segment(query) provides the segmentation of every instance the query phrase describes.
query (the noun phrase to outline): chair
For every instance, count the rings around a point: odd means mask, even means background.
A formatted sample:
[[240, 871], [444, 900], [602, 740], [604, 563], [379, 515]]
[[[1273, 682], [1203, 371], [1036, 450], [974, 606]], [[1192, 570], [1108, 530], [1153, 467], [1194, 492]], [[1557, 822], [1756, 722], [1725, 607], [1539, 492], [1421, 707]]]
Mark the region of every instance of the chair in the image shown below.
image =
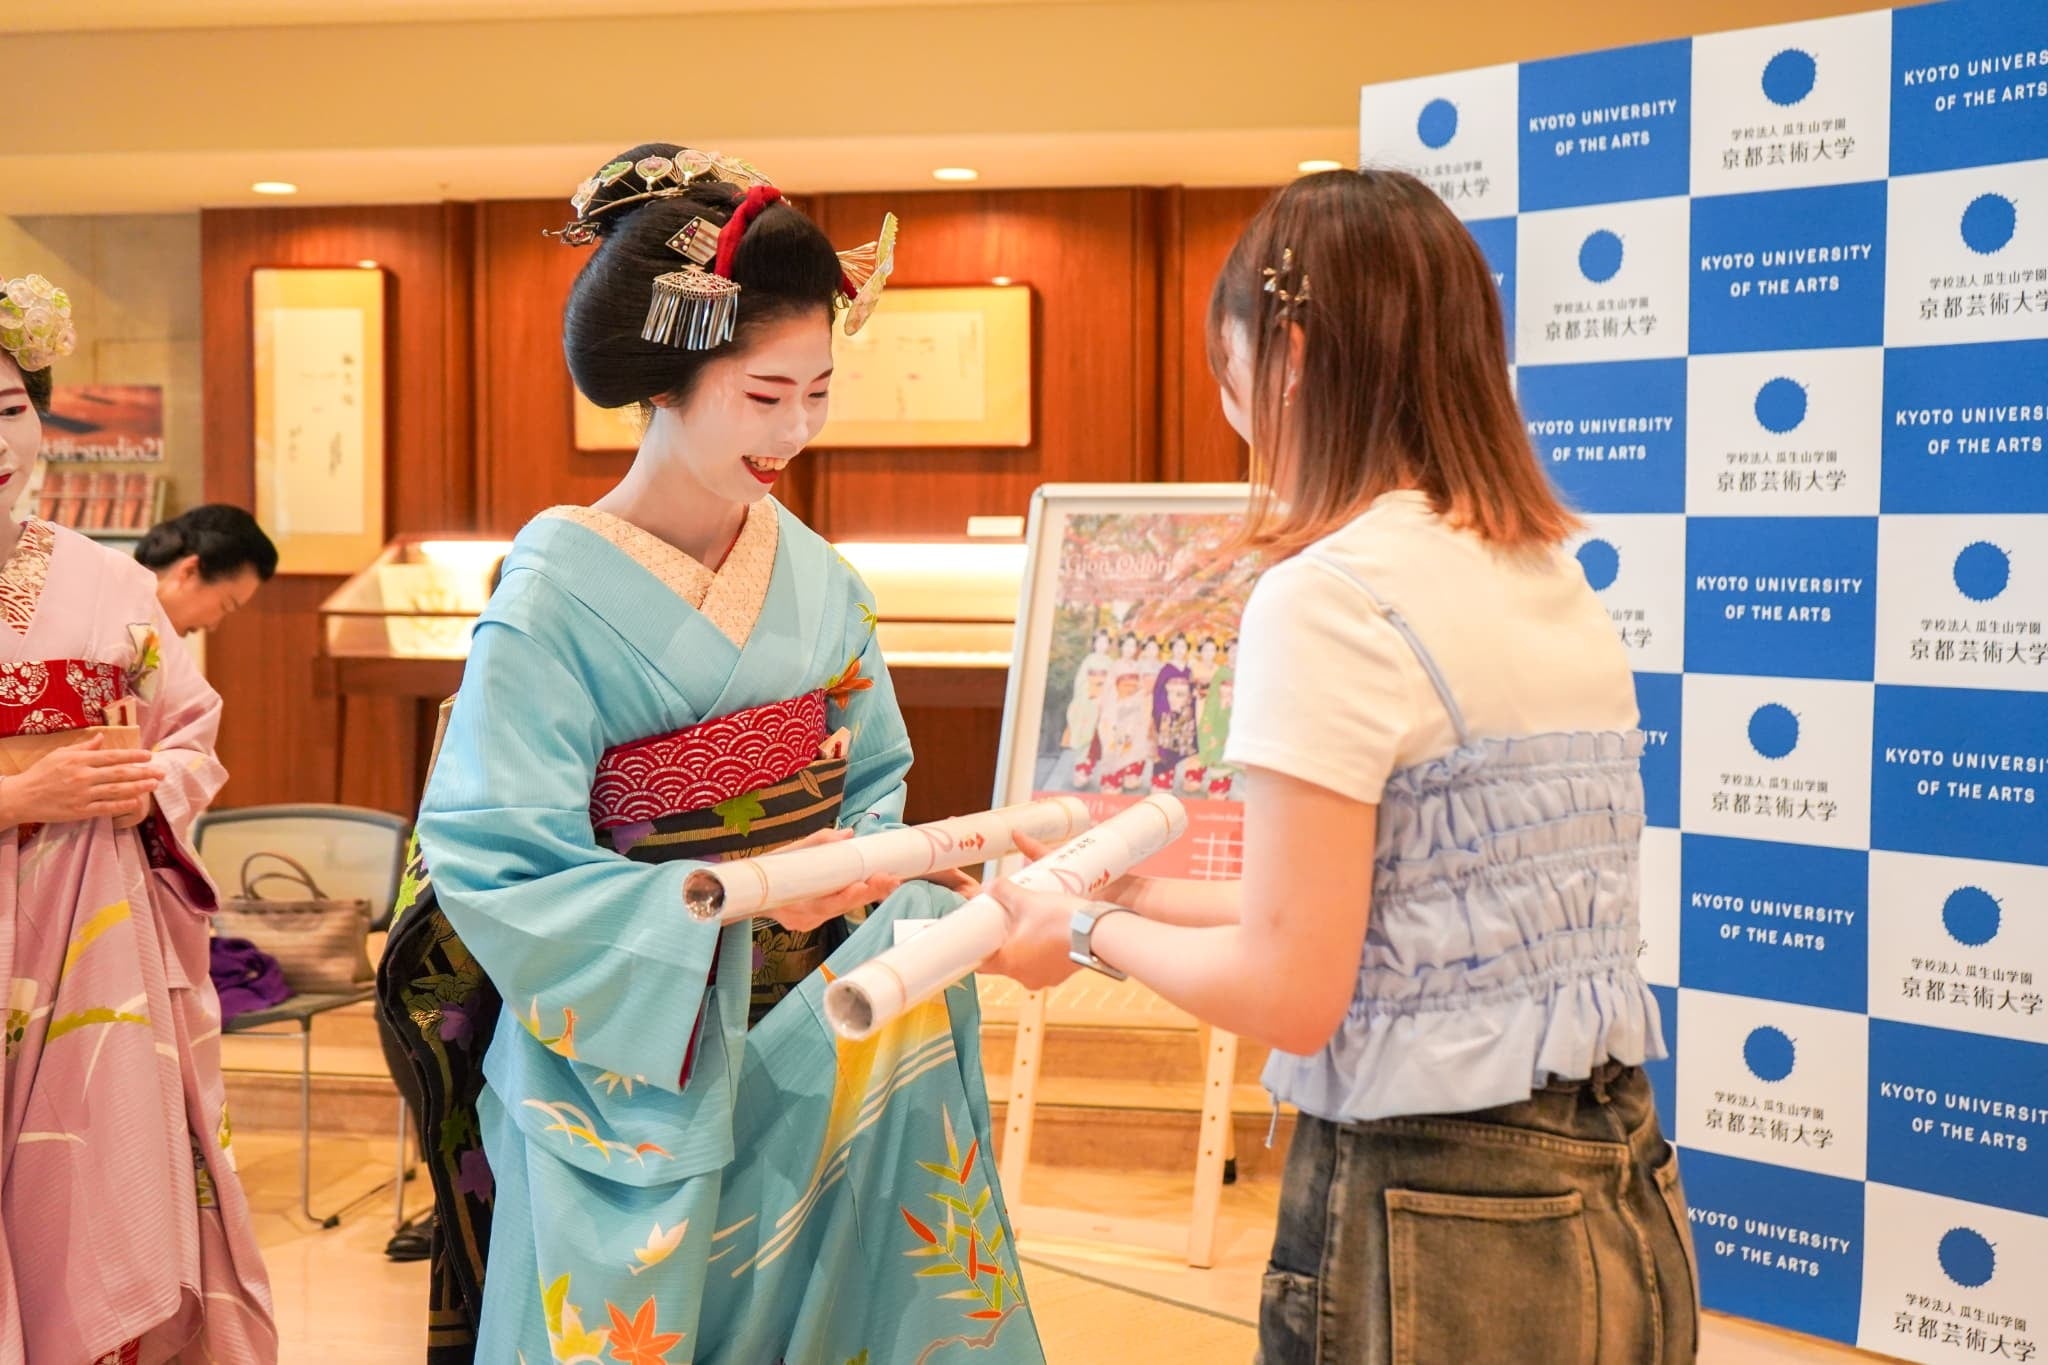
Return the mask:
[[[387, 928], [400, 880], [411, 823], [383, 811], [336, 805], [276, 805], [207, 812], [196, 823], [192, 840], [199, 856], [219, 886], [238, 889], [243, 861], [257, 852], [282, 852], [302, 864], [327, 895], [345, 899], [363, 898], [371, 904], [373, 929]], [[317, 1216], [310, 1208], [311, 1026], [317, 1015], [374, 998], [374, 984], [366, 983], [358, 990], [333, 994], [295, 994], [273, 1008], [242, 1014], [224, 1025], [222, 1033], [288, 1039], [295, 1028], [300, 1045], [300, 1162], [301, 1209], [308, 1220], [326, 1229], [339, 1225], [340, 1215]], [[395, 1186], [401, 1223], [405, 1180], [409, 1177], [406, 1105], [400, 1098]]]

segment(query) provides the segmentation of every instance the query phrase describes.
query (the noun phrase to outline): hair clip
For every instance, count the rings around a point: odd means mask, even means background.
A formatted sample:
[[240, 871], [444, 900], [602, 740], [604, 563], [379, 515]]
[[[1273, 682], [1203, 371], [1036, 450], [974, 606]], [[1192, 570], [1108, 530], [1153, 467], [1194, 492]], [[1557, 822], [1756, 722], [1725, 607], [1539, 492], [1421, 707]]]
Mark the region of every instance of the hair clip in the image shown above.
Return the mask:
[[1295, 257], [1291, 247], [1285, 247], [1278, 267], [1266, 267], [1262, 272], [1265, 280], [1264, 291], [1278, 300], [1280, 316], [1287, 316], [1300, 306], [1308, 303], [1311, 298], [1311, 285], [1309, 276], [1304, 272], [1297, 285], [1293, 281]]
[[838, 253], [842, 266], [842, 305], [845, 309], [843, 331], [848, 337], [858, 333], [870, 318], [893, 271], [899, 223], [893, 213], [887, 213], [877, 241]]
[[667, 246], [697, 266], [709, 268], [714, 262], [717, 255], [721, 225], [699, 216], [687, 223], [668, 240]]
[[652, 300], [642, 334], [644, 340], [688, 350], [711, 350], [733, 337], [741, 286], [701, 268], [692, 268], [661, 275], [654, 280]]
[[668, 245], [688, 260], [684, 269], [656, 276], [642, 335], [645, 340], [689, 350], [711, 350], [728, 342], [735, 333], [741, 286], [731, 277], [742, 237], [761, 213], [783, 198], [779, 190], [766, 184], [752, 187], [724, 226], [697, 217], [670, 238]]

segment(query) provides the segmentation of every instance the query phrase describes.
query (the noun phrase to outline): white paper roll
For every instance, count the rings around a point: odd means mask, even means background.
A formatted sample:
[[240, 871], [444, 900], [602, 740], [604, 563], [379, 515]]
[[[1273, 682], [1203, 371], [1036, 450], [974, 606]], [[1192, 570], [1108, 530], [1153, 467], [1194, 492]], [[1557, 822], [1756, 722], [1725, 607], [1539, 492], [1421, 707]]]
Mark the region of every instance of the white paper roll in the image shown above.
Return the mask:
[[[823, 1004], [828, 1021], [839, 1036], [856, 1042], [976, 969], [1003, 945], [1008, 923], [1001, 906], [985, 892], [918, 934], [864, 962], [826, 987]], [[1189, 822], [1184, 806], [1171, 795], [1154, 795], [1132, 806], [1007, 879], [1025, 889], [1089, 896], [1180, 837]]]
[[908, 879], [994, 860], [1015, 853], [1018, 833], [1045, 843], [1058, 844], [1087, 829], [1091, 819], [1085, 804], [1076, 797], [1062, 796], [843, 841], [706, 866], [690, 873], [685, 882], [685, 906], [694, 919], [734, 923], [786, 904], [837, 891], [871, 877], [887, 875]]

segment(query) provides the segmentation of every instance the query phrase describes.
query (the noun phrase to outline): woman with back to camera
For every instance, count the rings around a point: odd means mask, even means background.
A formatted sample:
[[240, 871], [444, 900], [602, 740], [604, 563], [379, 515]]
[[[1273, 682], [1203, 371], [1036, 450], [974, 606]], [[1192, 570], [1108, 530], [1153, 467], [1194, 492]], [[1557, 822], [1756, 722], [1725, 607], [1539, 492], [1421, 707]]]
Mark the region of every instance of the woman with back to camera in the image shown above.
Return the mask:
[[1605, 613], [1562, 543], [1575, 525], [1538, 468], [1510, 389], [1501, 309], [1486, 260], [1449, 208], [1412, 176], [1370, 170], [1309, 176], [1277, 194], [1240, 237], [1211, 295], [1209, 343], [1226, 413], [1257, 454], [1251, 540], [1271, 556], [1244, 614], [1225, 760], [1246, 781], [1244, 881], [1209, 884], [1127, 877], [1094, 904], [1000, 888], [1014, 931], [995, 969], [1043, 987], [1085, 964], [1132, 975], [1204, 1021], [1273, 1046], [1266, 1085], [1299, 1111], [1259, 1324], [1262, 1364], [1511, 1361], [1540, 1365], [1674, 1365], [1696, 1357], [1696, 1269], [1677, 1170], [1640, 1063], [1665, 1054], [1657, 1008], [1636, 967], [1642, 789], [1632, 672]]
[[[627, 476], [594, 505], [545, 511], [518, 534], [479, 624], [417, 825], [423, 862], [399, 922], [419, 974], [384, 985], [402, 1012], [415, 1065], [436, 1069], [429, 1126], [444, 1138], [435, 1176], [443, 1235], [482, 1286], [477, 1361], [790, 1362], [1043, 1360], [986, 1158], [990, 1136], [972, 987], [945, 993], [862, 1046], [836, 1046], [820, 1012], [825, 980], [891, 942], [895, 923], [951, 908], [954, 891], [876, 878], [723, 930], [685, 912], [683, 881], [702, 862], [900, 824], [911, 751], [877, 642], [873, 597], [831, 547], [768, 496], [827, 415], [835, 308], [857, 329], [888, 275], [894, 220], [871, 250], [844, 254], [747, 163], [656, 142], [627, 151], [578, 188], [564, 241], [594, 248], [566, 303], [563, 344], [574, 383], [599, 406], [648, 405], [649, 424]], [[461, 1321], [437, 1315], [450, 1355], [471, 1351]], [[474, 1205], [488, 1205], [487, 1262]], [[858, 929], [843, 917], [881, 900]]]
[[152, 528], [138, 544], [134, 557], [158, 576], [158, 595], [175, 630], [182, 636], [219, 627], [230, 615], [246, 606], [261, 585], [275, 574], [278, 562], [277, 548], [248, 511], [227, 504], [210, 504], [191, 509]]

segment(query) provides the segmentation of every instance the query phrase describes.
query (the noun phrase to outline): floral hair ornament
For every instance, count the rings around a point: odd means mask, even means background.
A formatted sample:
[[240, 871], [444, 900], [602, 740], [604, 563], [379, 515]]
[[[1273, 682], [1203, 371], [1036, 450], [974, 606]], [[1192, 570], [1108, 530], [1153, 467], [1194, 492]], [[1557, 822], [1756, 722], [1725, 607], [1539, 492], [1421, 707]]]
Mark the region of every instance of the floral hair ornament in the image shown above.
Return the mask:
[[68, 295], [39, 274], [30, 274], [0, 283], [0, 347], [11, 355], [21, 372], [37, 372], [48, 368], [56, 359], [72, 354], [77, 338], [71, 322], [71, 305]]
[[1309, 275], [1303, 270], [1297, 282], [1295, 276], [1295, 254], [1291, 247], [1284, 247], [1279, 267], [1266, 267], [1262, 272], [1264, 279], [1263, 291], [1274, 297], [1278, 305], [1277, 318], [1284, 319], [1290, 317], [1297, 309], [1307, 304], [1311, 298], [1311, 285]]
[[842, 266], [842, 305], [845, 309], [843, 328], [845, 336], [855, 335], [869, 320], [894, 269], [898, 221], [893, 213], [887, 213], [877, 240], [860, 247], [838, 253]]
[[[682, 195], [693, 185], [711, 179], [749, 190], [770, 184], [767, 176], [746, 160], [683, 148], [674, 156], [652, 155], [636, 161], [622, 159], [611, 163], [578, 186], [570, 201], [575, 217], [566, 227], [547, 232], [571, 246], [586, 246], [597, 240], [600, 217], [639, 202]], [[642, 189], [592, 206], [597, 195], [632, 175], [638, 179]]]

